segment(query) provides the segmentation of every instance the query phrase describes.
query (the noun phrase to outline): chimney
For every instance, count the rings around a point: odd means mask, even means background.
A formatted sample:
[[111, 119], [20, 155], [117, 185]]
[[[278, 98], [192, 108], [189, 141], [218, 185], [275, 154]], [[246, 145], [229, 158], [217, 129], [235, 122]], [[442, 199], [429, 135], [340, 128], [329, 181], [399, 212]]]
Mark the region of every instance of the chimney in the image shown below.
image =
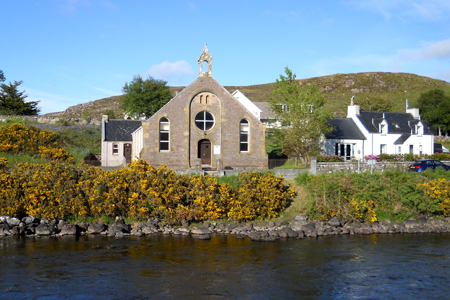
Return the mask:
[[107, 115], [103, 115], [102, 118], [103, 121], [105, 121], [105, 123], [108, 123], [109, 119], [109, 116]]

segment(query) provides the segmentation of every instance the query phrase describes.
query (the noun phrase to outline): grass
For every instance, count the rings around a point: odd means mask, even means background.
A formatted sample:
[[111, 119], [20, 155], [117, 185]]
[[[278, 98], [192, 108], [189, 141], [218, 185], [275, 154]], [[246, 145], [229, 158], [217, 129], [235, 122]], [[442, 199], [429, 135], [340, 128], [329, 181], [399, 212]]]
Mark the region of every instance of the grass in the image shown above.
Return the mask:
[[15, 165], [17, 163], [26, 163], [41, 164], [45, 164], [50, 162], [50, 160], [41, 158], [35, 158], [29, 155], [21, 154], [17, 155], [19, 154], [6, 153], [0, 152], [0, 157], [3, 157], [8, 159], [8, 166], [11, 167]]
[[296, 165], [295, 162], [291, 161], [292, 160], [287, 160], [284, 165], [277, 167], [273, 168], [276, 169], [305, 169], [309, 167], [305, 166], [302, 164], [301, 163]]

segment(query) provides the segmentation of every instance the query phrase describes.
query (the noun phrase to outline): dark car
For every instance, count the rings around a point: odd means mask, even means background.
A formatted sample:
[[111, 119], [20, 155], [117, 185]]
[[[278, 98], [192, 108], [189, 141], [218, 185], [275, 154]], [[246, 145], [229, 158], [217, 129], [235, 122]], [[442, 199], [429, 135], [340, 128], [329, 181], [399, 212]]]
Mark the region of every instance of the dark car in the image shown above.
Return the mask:
[[413, 164], [409, 166], [409, 171], [417, 172], [421, 172], [425, 170], [430, 168], [435, 169], [439, 167], [440, 167], [444, 168], [447, 172], [447, 170], [450, 170], [450, 166], [442, 163], [442, 162], [438, 160], [434, 160], [428, 159], [426, 160], [422, 160], [414, 162]]
[[450, 154], [450, 151], [446, 149], [436, 149], [435, 148], [434, 153], [439, 153]]

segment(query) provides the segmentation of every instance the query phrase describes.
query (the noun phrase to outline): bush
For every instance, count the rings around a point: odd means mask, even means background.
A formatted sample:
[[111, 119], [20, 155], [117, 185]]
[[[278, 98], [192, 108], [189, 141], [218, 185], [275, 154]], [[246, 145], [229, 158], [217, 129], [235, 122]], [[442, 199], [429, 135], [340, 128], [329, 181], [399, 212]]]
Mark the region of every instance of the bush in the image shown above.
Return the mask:
[[345, 158], [340, 156], [334, 155], [318, 155], [317, 157], [317, 161], [320, 162], [344, 162], [345, 160]]
[[61, 219], [85, 217], [99, 218], [103, 216], [113, 217], [118, 216], [136, 219], [145, 219], [152, 216], [171, 222], [181, 223], [194, 220], [219, 219], [229, 217], [236, 219], [273, 218], [288, 205], [293, 194], [292, 188], [284, 185], [281, 178], [268, 173], [257, 172], [240, 174], [237, 189], [226, 183], [219, 183], [216, 177], [193, 175], [181, 175], [163, 165], [157, 169], [141, 160], [132, 162], [129, 167], [105, 172], [100, 168], [86, 165], [76, 166], [63, 163], [38, 164], [20, 163], [8, 170], [6, 159], [0, 159], [0, 215], [16, 216], [20, 218], [27, 215], [49, 219]]

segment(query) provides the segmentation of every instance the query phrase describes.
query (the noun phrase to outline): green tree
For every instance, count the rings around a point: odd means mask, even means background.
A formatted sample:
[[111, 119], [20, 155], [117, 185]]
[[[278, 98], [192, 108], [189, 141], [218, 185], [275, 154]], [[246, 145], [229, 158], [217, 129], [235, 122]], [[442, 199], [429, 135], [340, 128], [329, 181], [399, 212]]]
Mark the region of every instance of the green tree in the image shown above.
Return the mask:
[[446, 95], [444, 91], [440, 89], [432, 89], [427, 92], [420, 95], [417, 101], [418, 108], [419, 108], [422, 119], [430, 125], [437, 127], [439, 130], [439, 135], [441, 135], [441, 129], [446, 131], [450, 130], [450, 97]]
[[0, 82], [4, 82], [5, 80], [5, 78], [2, 70], [0, 70]]
[[126, 83], [122, 90], [124, 94], [120, 99], [120, 108], [124, 110], [125, 114], [132, 116], [140, 116], [144, 115], [147, 119], [154, 114], [172, 98], [171, 90], [166, 86], [167, 82], [162, 80], [157, 80], [150, 76], [145, 80], [139, 75], [133, 77], [132, 83]]
[[272, 87], [272, 94], [268, 101], [271, 108], [274, 111], [276, 118], [283, 126], [269, 129], [270, 138], [274, 141], [274, 145], [281, 145], [283, 153], [291, 157], [298, 159], [305, 165], [309, 164], [310, 157], [319, 154], [323, 135], [329, 133], [332, 129], [327, 120], [332, 116], [324, 107], [325, 103], [325, 99], [320, 90], [315, 84], [301, 85], [296, 80], [296, 76], [290, 69], [285, 67], [286, 76], [280, 75], [280, 77]]
[[19, 91], [18, 88], [23, 81], [16, 82], [7, 84], [3, 83], [0, 86], [0, 114], [9, 115], [36, 115], [40, 112], [40, 108], [37, 106], [40, 101], [36, 101], [24, 102], [28, 95], [25, 95], [25, 91]]
[[357, 101], [359, 105], [362, 110], [373, 111], [380, 111], [389, 112], [393, 110], [393, 101], [387, 98], [382, 97], [378, 96], [372, 97], [368, 96]]

